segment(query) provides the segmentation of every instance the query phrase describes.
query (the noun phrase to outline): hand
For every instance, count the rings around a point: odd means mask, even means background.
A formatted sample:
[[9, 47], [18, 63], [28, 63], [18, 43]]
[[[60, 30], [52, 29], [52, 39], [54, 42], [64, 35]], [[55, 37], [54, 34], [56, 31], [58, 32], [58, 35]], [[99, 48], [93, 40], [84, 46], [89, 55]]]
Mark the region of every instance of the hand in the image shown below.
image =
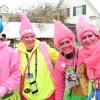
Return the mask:
[[100, 88], [99, 87], [99, 84], [97, 80], [96, 79], [95, 84], [96, 89]]
[[0, 86], [0, 97], [2, 97], [6, 94], [8, 90], [6, 86]]

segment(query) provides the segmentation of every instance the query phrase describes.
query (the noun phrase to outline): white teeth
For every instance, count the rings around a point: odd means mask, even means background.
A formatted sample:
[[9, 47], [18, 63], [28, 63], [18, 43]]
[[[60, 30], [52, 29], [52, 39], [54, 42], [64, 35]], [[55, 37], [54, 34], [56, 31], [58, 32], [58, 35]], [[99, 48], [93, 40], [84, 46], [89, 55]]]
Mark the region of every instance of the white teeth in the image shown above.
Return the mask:
[[70, 50], [70, 48], [68, 47], [63, 50]]

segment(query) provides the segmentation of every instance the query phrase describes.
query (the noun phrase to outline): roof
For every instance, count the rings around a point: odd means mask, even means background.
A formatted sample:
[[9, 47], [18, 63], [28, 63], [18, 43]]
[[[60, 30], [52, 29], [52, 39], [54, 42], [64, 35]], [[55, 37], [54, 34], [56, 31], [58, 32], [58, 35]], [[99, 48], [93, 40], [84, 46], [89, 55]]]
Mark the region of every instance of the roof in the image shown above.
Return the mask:
[[9, 8], [5, 5], [1, 5], [3, 6], [0, 6], [0, 13], [8, 13]]
[[49, 23], [45, 24], [47, 23], [38, 24], [40, 23], [36, 23], [34, 24], [35, 28], [36, 36], [38, 38], [53, 38], [54, 36], [54, 24], [49, 24], [51, 23], [47, 24]]
[[[54, 34], [54, 24], [48, 23], [50, 24], [42, 23], [44, 24], [40, 23], [42, 24], [36, 23], [32, 23], [33, 27], [34, 25], [34, 30], [36, 34], [36, 37], [39, 38], [53, 38]], [[19, 30], [20, 26], [20, 22], [7, 22], [9, 23], [5, 22], [4, 24], [4, 28], [3, 33], [6, 34], [7, 38], [19, 38], [19, 33], [20, 35]]]

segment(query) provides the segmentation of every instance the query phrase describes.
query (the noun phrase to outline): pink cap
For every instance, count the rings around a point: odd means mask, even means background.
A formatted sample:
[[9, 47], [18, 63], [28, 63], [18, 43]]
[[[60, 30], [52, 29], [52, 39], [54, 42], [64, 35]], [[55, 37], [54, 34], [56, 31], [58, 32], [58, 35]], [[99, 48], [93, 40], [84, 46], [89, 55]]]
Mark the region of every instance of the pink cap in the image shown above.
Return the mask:
[[72, 31], [60, 21], [56, 21], [55, 19], [54, 23], [55, 27], [54, 40], [54, 44], [56, 48], [59, 48], [59, 44], [61, 40], [65, 39], [66, 37], [72, 39], [73, 43], [75, 39], [75, 37]]
[[78, 21], [76, 25], [77, 37], [80, 42], [81, 42], [81, 37], [83, 33], [84, 35], [84, 32], [89, 31], [90, 31], [97, 35], [98, 36], [100, 36], [99, 31], [96, 26], [91, 23], [89, 19], [85, 18], [84, 16], [80, 16]]
[[31, 33], [35, 35], [35, 33], [33, 31], [33, 27], [28, 18], [27, 15], [26, 16], [23, 12], [21, 15], [21, 23], [19, 33], [20, 31], [20, 36], [21, 40], [22, 38], [25, 34], [27, 34]]

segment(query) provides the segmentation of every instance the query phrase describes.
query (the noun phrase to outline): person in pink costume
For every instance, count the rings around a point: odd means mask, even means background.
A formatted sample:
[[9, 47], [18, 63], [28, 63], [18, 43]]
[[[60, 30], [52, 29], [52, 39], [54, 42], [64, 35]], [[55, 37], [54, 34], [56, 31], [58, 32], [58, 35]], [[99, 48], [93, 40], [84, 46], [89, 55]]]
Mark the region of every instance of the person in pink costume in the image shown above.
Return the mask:
[[[82, 45], [82, 47], [80, 51], [81, 57], [86, 64], [87, 72], [87, 73], [89, 80], [95, 82], [95, 89], [93, 90], [96, 90], [96, 100], [100, 100], [100, 60], [99, 62], [100, 58], [100, 35], [99, 31], [96, 26], [91, 23], [90, 20], [82, 16], [81, 16], [78, 21], [76, 27], [77, 33], [77, 37], [80, 42]], [[91, 100], [91, 98], [88, 99]]]
[[[36, 40], [36, 34], [34, 30], [34, 27], [30, 21], [28, 17], [25, 13], [21, 13], [21, 23], [19, 33], [20, 31], [20, 38], [21, 42], [17, 45], [17, 49], [19, 54], [21, 75], [21, 79], [23, 78], [20, 83], [20, 92], [21, 100], [54, 100], [54, 96], [55, 86], [53, 78], [53, 69], [52, 62], [54, 65], [57, 59], [58, 59], [59, 53], [53, 48], [52, 48], [44, 42], [40, 42], [37, 38]], [[29, 64], [28, 66], [26, 65]]]
[[[0, 40], [0, 98], [2, 98], [4, 100], [11, 99], [13, 100], [13, 98], [11, 98], [13, 95], [15, 90], [18, 86], [20, 82], [20, 74], [19, 65], [16, 53], [14, 51], [11, 47], [8, 47], [5, 43]], [[2, 26], [4, 24], [2, 23], [4, 22], [0, 21], [0, 30]], [[3, 27], [2, 30], [1, 29], [0, 31], [0, 36], [3, 30]]]
[[[74, 45], [75, 39], [75, 37], [72, 31], [60, 21], [54, 21], [55, 29], [54, 39], [54, 43], [55, 47], [59, 50], [60, 54], [60, 56], [55, 66], [54, 77], [55, 82], [56, 86], [55, 96], [55, 100], [63, 100], [64, 97], [64, 100], [86, 100], [86, 97], [84, 96], [79, 95], [73, 92], [74, 91], [69, 91], [68, 98], [67, 95], [65, 95], [66, 97], [65, 99], [64, 96], [65, 89], [69, 90], [69, 89], [71, 90], [74, 86], [78, 85], [78, 84], [77, 80], [78, 76], [76, 73], [77, 59], [77, 47], [76, 49]], [[69, 82], [73, 82], [74, 81], [75, 83], [73, 85]]]

